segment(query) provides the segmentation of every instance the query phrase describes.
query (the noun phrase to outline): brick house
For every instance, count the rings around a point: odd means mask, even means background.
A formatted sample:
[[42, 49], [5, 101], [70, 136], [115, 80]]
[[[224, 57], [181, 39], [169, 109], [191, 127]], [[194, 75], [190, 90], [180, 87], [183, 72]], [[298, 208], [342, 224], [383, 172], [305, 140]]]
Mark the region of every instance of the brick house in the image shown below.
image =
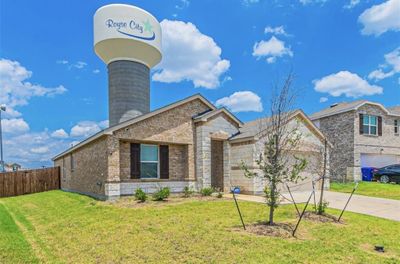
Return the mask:
[[[61, 189], [89, 195], [101, 199], [117, 198], [122, 195], [132, 195], [138, 187], [151, 194], [161, 187], [169, 187], [172, 192], [182, 192], [187, 185], [195, 190], [211, 186], [228, 192], [232, 186], [238, 186], [246, 193], [259, 193], [264, 186], [262, 182], [245, 178], [239, 167], [241, 159], [253, 166], [260, 150], [261, 138], [254, 128], [256, 124], [252, 122], [244, 124], [225, 108], [218, 109], [202, 96], [197, 94], [177, 102], [110, 127], [90, 137], [53, 158], [55, 166], [61, 167]], [[299, 128], [306, 136], [302, 148], [297, 150], [298, 154], [310, 156], [314, 163], [318, 163], [316, 154], [320, 149], [325, 139], [323, 135], [305, 115], [302, 111], [294, 111], [290, 122], [300, 124]], [[310, 178], [313, 172], [309, 171], [304, 174], [306, 183], [304, 188], [310, 188]]]
[[331, 152], [330, 159], [331, 168], [336, 168], [331, 170], [331, 177], [335, 180], [361, 180], [361, 167], [381, 167], [392, 164], [400, 163], [400, 106], [390, 108], [386, 108], [381, 104], [363, 100], [353, 102], [334, 104], [328, 108], [311, 115], [310, 118], [315, 124], [326, 136], [333, 145], [335, 149]]

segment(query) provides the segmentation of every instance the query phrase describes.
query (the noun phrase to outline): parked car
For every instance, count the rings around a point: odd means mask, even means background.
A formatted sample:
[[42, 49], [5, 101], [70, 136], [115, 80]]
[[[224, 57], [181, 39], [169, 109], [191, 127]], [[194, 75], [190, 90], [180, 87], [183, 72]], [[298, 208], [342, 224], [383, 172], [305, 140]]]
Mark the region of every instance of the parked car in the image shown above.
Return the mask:
[[373, 169], [374, 180], [384, 183], [394, 182], [399, 183], [400, 183], [400, 164], [395, 164], [393, 165], [385, 166], [385, 167], [378, 169]]

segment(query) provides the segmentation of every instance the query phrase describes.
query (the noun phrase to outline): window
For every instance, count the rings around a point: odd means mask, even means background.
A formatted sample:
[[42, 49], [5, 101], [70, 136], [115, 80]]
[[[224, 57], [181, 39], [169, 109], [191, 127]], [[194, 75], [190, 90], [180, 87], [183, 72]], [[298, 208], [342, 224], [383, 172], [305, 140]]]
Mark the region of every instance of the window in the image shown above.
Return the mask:
[[367, 115], [363, 115], [363, 134], [370, 135], [377, 135], [378, 127], [377, 116]]
[[394, 132], [397, 136], [399, 134], [400, 128], [400, 120], [394, 120]]
[[149, 145], [141, 144], [140, 147], [140, 177], [143, 178], [158, 178], [159, 158], [159, 150], [157, 145]]

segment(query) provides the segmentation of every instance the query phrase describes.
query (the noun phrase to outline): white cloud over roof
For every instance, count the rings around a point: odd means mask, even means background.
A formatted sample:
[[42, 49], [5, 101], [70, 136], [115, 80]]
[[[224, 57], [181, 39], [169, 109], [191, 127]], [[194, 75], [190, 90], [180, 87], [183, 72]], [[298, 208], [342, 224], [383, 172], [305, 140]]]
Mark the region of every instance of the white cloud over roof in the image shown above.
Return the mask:
[[211, 37], [201, 33], [194, 24], [189, 22], [175, 21], [164, 19], [161, 23], [163, 34], [163, 57], [161, 63], [154, 69], [157, 71], [153, 74], [152, 79], [159, 82], [172, 83], [187, 81], [192, 82], [195, 87], [202, 87], [210, 89], [217, 88], [220, 84], [220, 77], [230, 68], [230, 64], [229, 60], [223, 59], [221, 57], [222, 50]]
[[370, 95], [379, 94], [383, 93], [383, 88], [379, 86], [370, 84], [365, 80], [356, 74], [348, 71], [339, 71], [341, 72], [334, 73], [317, 80], [313, 80], [314, 88], [317, 92], [326, 93], [330, 94], [332, 96], [337, 97], [343, 95], [347, 97], [351, 97], [355, 98], [360, 97], [366, 95]]
[[219, 107], [223, 106], [224, 107], [228, 108], [230, 111], [235, 112], [248, 112], [250, 111], [259, 112], [263, 111], [263, 107], [262, 104], [261, 99], [258, 95], [253, 92], [249, 91], [238, 91], [227, 97], [224, 97], [216, 101], [216, 106]]

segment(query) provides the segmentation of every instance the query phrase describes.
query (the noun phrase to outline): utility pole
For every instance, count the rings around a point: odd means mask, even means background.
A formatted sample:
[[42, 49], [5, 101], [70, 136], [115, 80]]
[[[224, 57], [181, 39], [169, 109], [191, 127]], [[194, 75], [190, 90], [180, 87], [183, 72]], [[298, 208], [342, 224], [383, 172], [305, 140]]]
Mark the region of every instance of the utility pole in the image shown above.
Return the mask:
[[3, 105], [1, 106], [0, 107], [0, 163], [2, 172], [5, 172], [5, 166], [3, 156], [3, 151], [2, 134], [2, 128], [1, 119], [2, 121], [1, 113], [2, 111], [6, 111], [6, 107]]

